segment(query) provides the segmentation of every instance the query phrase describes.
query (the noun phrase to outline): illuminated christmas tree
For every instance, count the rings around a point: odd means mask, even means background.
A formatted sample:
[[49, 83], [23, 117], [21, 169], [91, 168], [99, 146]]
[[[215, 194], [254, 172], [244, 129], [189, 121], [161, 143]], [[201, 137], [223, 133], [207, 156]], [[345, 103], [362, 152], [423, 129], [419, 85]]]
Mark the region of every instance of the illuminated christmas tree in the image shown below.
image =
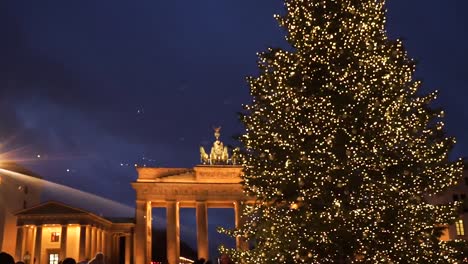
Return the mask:
[[461, 176], [463, 164], [461, 160], [453, 162], [448, 159], [455, 139], [445, 137], [442, 120], [443, 111], [433, 109], [429, 106], [436, 97], [436, 92], [424, 96], [419, 93], [420, 83], [412, 79], [416, 64], [407, 55], [401, 41], [388, 39], [385, 29], [385, 0], [286, 0], [286, 14], [277, 18], [280, 25], [288, 31], [287, 39], [291, 46], [290, 50], [270, 49], [259, 55], [260, 76], [248, 79], [253, 100], [242, 119], [247, 131], [241, 139], [244, 146], [245, 189], [248, 194], [258, 198], [258, 205], [246, 207], [243, 226], [232, 233], [251, 242], [251, 251], [226, 250], [238, 263], [453, 263], [445, 246], [438, 239], [444, 226], [453, 222], [457, 215], [457, 204], [438, 206], [429, 204], [426, 198], [456, 183]]

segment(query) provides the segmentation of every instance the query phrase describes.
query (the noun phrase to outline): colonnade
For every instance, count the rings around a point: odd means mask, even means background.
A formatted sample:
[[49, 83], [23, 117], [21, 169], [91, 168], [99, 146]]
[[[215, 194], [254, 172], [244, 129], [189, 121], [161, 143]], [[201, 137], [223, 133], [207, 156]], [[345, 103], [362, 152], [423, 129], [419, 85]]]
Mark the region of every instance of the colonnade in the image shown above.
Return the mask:
[[[77, 260], [83, 260], [93, 258], [99, 252], [103, 252], [108, 263], [118, 263], [120, 252], [119, 241], [123, 236], [125, 239], [125, 264], [131, 264], [131, 250], [133, 246], [133, 234], [128, 234], [114, 233], [96, 226], [88, 225], [24, 225], [17, 227], [17, 235], [15, 259], [20, 260], [24, 260], [25, 255], [30, 254], [30, 263], [41, 264], [46, 264], [48, 260], [48, 254], [52, 252], [59, 254], [59, 259], [63, 259], [67, 257], [71, 257]], [[58, 241], [51, 241], [51, 230], [59, 235]]]
[[124, 257], [125, 255], [125, 264], [129, 264], [133, 263], [132, 253], [133, 243], [133, 234], [128, 234], [114, 233], [116, 234], [112, 234], [112, 246], [110, 250], [108, 262], [111, 263], [115, 264], [120, 263], [120, 256], [123, 252], [120, 251], [120, 240], [123, 239], [125, 240]]
[[[112, 243], [111, 240], [111, 233], [97, 228], [93, 226], [85, 225], [80, 225], [79, 248], [79, 259], [82, 260], [87, 258], [91, 258], [95, 256], [97, 252], [102, 252], [108, 256], [110, 252], [109, 248]], [[67, 244], [66, 237], [62, 237], [65, 238], [60, 241]], [[62, 254], [61, 256], [69, 256], [66, 254]], [[63, 247], [60, 248], [63, 250]]]
[[[182, 203], [175, 200], [168, 200], [164, 202], [159, 201], [154, 203], [150, 201], [136, 200], [136, 227], [135, 232], [136, 240], [135, 263], [150, 263], [151, 259], [151, 233], [152, 207], [166, 207], [166, 218], [167, 256], [169, 264], [175, 264], [179, 263], [180, 255], [180, 216], [179, 211], [181, 207], [195, 207], [196, 213], [197, 252], [199, 258], [209, 259], [208, 224], [208, 207], [219, 208], [233, 208], [235, 213], [235, 222], [236, 228], [240, 223], [241, 209], [241, 202], [237, 201], [219, 204], [205, 201], [185, 202]], [[238, 248], [246, 248], [246, 244], [242, 242], [240, 238], [236, 238], [236, 244]]]
[[[195, 208], [196, 212], [197, 254], [199, 258], [209, 259], [208, 218], [208, 208], [233, 208], [235, 213], [235, 223], [237, 228], [240, 224], [242, 211], [242, 204], [255, 202], [254, 198], [245, 195], [242, 184], [242, 166], [226, 165], [198, 165], [192, 169], [182, 168], [137, 168], [138, 178], [132, 185], [136, 192], [135, 246], [134, 248], [135, 264], [145, 264], [151, 262], [152, 208], [157, 207], [166, 208], [167, 256], [169, 264], [179, 264], [180, 256], [180, 223], [179, 208]], [[237, 237], [237, 247], [241, 249], [247, 249], [246, 243]]]

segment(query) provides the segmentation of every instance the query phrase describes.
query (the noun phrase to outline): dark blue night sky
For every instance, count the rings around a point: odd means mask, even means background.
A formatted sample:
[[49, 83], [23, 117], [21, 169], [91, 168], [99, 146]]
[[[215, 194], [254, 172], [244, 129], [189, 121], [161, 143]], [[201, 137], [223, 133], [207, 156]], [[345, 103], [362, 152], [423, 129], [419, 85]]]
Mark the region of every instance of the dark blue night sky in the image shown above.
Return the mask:
[[[129, 205], [134, 206], [134, 193], [129, 183], [136, 178], [135, 164], [164, 167], [193, 167], [199, 162], [199, 145], [210, 146], [213, 140], [213, 125], [222, 126], [222, 139], [225, 143], [235, 144], [231, 137], [243, 130], [236, 116], [242, 105], [250, 100], [245, 77], [256, 74], [256, 53], [271, 47], [287, 47], [282, 30], [278, 26], [272, 15], [283, 12], [282, 0], [172, 0], [168, 1], [150, 0], [130, 1], [104, 0], [58, 1], [44, 0], [38, 1], [4, 0], [0, 2], [0, 134], [2, 151], [15, 150], [12, 156], [48, 180], [66, 185]], [[462, 0], [435, 1], [431, 0], [394, 1], [388, 3], [388, 31], [392, 38], [399, 37], [403, 39], [411, 57], [419, 62], [416, 78], [423, 80], [424, 92], [439, 89], [440, 95], [437, 104], [446, 110], [446, 125], [448, 133], [459, 140], [452, 157], [466, 156], [468, 152], [468, 50], [468, 1]], [[215, 218], [213, 224], [222, 223], [230, 216]]]

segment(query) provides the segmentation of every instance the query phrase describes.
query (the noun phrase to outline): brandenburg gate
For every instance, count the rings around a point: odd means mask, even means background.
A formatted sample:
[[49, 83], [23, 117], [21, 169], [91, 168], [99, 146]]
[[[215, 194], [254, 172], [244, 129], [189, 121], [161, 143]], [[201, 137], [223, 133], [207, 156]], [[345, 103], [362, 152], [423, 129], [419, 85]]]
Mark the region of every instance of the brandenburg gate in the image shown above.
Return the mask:
[[[253, 200], [243, 193], [241, 182], [242, 167], [238, 165], [235, 150], [233, 155], [229, 158], [228, 150], [219, 139], [219, 128], [215, 128], [215, 135], [216, 139], [209, 155], [200, 147], [201, 164], [191, 169], [181, 168], [137, 168], [139, 178], [131, 184], [136, 191], [136, 216], [134, 256], [136, 264], [147, 264], [151, 262], [152, 207], [161, 207], [166, 208], [167, 256], [169, 264], [178, 264], [180, 256], [180, 231], [179, 208], [196, 208], [196, 225], [198, 258], [209, 259], [208, 232], [208, 208], [233, 208], [235, 212], [235, 226], [239, 225], [241, 215], [242, 203]], [[236, 237], [237, 248], [246, 248], [246, 244]]]

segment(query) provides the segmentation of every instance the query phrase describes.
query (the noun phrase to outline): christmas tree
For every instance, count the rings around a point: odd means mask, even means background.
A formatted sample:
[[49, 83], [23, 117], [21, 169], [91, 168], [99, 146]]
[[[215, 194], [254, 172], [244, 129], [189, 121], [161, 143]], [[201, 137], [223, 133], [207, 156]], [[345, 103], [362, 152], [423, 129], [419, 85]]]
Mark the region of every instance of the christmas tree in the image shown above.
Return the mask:
[[436, 92], [426, 95], [420, 95], [421, 82], [413, 80], [415, 62], [408, 57], [401, 40], [390, 40], [385, 30], [385, 0], [286, 0], [286, 14], [277, 17], [279, 23], [286, 31], [290, 49], [269, 49], [259, 55], [259, 76], [249, 78], [252, 100], [241, 119], [247, 131], [241, 138], [244, 149], [244, 184], [246, 193], [257, 198], [258, 204], [245, 206], [243, 225], [231, 233], [251, 242], [251, 251], [223, 249], [240, 263], [455, 263], [450, 258], [451, 250], [438, 240], [442, 229], [457, 217], [457, 204], [433, 205], [427, 202], [427, 198], [455, 184], [461, 176], [463, 161], [450, 161], [449, 153], [456, 140], [445, 136], [442, 119], [443, 111], [431, 108], [431, 103], [437, 96]]

